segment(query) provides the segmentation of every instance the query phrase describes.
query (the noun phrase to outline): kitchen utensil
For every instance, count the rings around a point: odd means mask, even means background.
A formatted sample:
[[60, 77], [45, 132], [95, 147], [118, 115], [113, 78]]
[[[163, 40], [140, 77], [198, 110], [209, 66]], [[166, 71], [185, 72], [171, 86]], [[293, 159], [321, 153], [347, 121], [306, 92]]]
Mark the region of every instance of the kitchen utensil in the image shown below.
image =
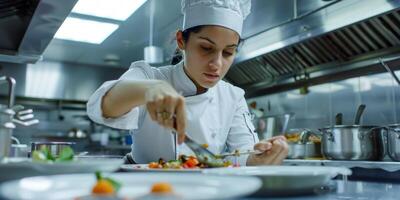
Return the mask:
[[67, 147], [71, 147], [72, 148], [75, 143], [73, 142], [32, 142], [31, 145], [31, 152], [36, 151], [34, 150], [39, 150], [42, 148], [46, 148], [50, 151], [52, 155], [57, 157], [63, 149]]
[[184, 141], [187, 146], [193, 151], [200, 162], [205, 163], [212, 163], [221, 161], [221, 158], [220, 158], [210, 151], [201, 145], [190, 138], [190, 136], [186, 135]]
[[8, 108], [4, 105], [0, 105], [0, 160], [1, 160], [6, 157], [9, 156], [11, 146], [11, 142], [12, 132], [15, 127], [15, 126], [12, 122], [13, 117], [15, 113], [14, 111]]
[[360, 124], [360, 120], [363, 113], [366, 107], [366, 105], [362, 104], [358, 106], [357, 112], [355, 118], [354, 125], [358, 125]]
[[307, 129], [303, 129], [305, 130], [302, 130], [299, 137], [299, 141], [295, 143], [291, 142], [288, 143], [288, 146], [289, 150], [287, 158], [292, 159], [316, 158], [322, 158], [321, 143], [319, 140], [317, 142], [309, 140], [310, 136], [314, 135], [316, 137], [321, 138], [321, 134]]
[[296, 143], [288, 143], [288, 153], [287, 158], [290, 159], [303, 159], [305, 156], [306, 148], [306, 144]]
[[18, 157], [27, 158], [28, 156], [28, 146], [25, 144], [11, 144], [11, 148], [10, 150], [9, 157]]
[[381, 146], [380, 148], [377, 141], [381, 139], [379, 135], [382, 130], [381, 128], [374, 126], [347, 125], [336, 125], [338, 126], [329, 127], [321, 129], [322, 135], [322, 152], [325, 157], [329, 159], [338, 160], [378, 160], [383, 150]]
[[396, 161], [400, 161], [400, 124], [392, 124], [387, 127], [387, 153], [392, 160]]
[[335, 117], [335, 125], [342, 125], [343, 121], [343, 114], [342, 113], [338, 113]]
[[236, 151], [228, 153], [224, 153], [217, 155], [216, 156], [220, 158], [223, 158], [229, 156], [238, 156], [245, 155], [256, 154], [260, 154], [264, 153], [262, 151], [254, 150], [249, 150], [245, 151]]
[[284, 134], [286, 133], [288, 125], [291, 115], [289, 114], [285, 114], [284, 117], [284, 122], [283, 124], [281, 133]]

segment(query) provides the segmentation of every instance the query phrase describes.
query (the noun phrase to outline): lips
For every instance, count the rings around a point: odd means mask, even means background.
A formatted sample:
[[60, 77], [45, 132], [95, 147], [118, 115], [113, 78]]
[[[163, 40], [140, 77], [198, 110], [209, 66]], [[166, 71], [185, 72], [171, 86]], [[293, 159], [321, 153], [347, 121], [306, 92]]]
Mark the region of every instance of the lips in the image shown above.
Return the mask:
[[219, 76], [220, 77], [218, 74], [206, 73], [202, 73], [205, 75], [206, 79], [210, 81], [214, 81], [219, 80]]

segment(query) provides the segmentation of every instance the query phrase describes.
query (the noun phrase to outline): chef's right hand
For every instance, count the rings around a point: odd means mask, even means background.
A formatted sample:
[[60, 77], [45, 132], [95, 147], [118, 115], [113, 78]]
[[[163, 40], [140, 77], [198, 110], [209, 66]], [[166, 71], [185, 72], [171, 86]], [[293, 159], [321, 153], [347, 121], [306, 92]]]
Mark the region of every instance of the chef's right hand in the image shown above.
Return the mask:
[[146, 106], [151, 118], [159, 124], [167, 128], [174, 129], [178, 134], [178, 143], [182, 143], [185, 137], [186, 121], [185, 102], [184, 97], [176, 92], [176, 91], [169, 83], [165, 82], [160, 82], [160, 84], [157, 84], [147, 90], [145, 93]]

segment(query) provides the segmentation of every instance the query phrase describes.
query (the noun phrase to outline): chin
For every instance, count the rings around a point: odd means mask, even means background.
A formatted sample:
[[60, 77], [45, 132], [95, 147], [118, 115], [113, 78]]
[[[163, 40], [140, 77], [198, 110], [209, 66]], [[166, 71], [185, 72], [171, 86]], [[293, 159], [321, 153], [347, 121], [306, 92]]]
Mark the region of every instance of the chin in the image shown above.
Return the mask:
[[218, 82], [218, 81], [214, 82], [210, 83], [212, 82], [204, 82], [200, 85], [203, 87], [207, 89], [214, 87]]

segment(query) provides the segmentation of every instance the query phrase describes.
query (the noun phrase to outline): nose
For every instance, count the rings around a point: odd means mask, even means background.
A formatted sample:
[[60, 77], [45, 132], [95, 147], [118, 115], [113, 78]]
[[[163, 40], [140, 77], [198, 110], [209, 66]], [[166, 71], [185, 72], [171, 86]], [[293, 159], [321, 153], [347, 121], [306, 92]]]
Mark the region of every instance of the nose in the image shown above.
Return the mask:
[[210, 62], [209, 63], [210, 68], [213, 70], [217, 70], [221, 68], [222, 68], [222, 58], [223, 60], [222, 52], [217, 52], [219, 53], [215, 53], [212, 58]]

